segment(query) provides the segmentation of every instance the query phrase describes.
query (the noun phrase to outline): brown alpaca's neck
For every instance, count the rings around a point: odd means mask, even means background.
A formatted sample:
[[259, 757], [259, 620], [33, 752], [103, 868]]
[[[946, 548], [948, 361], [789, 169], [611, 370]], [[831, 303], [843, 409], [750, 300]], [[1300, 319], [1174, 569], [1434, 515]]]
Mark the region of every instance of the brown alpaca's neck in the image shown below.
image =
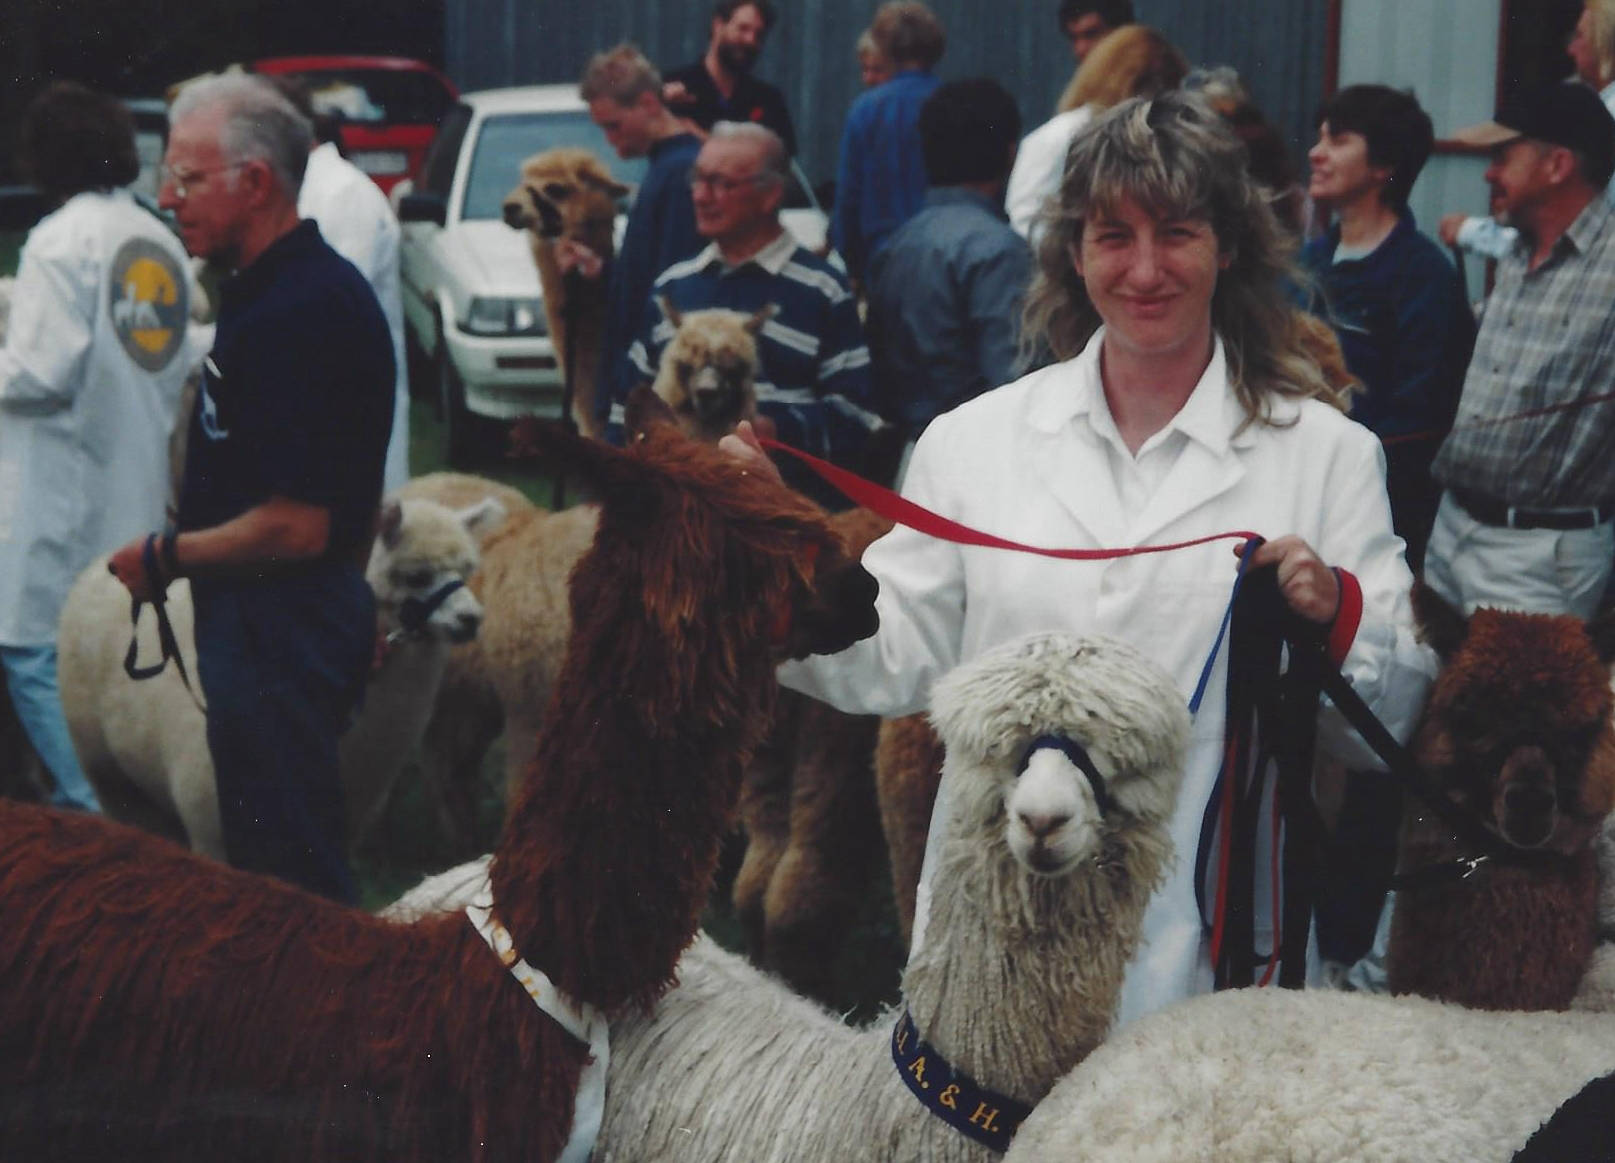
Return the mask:
[[521, 955], [575, 999], [613, 1012], [629, 1002], [649, 1002], [671, 985], [679, 956], [693, 937], [713, 878], [721, 838], [731, 821], [743, 768], [767, 723], [773, 682], [766, 657], [753, 664], [757, 700], [734, 715], [652, 729], [634, 698], [592, 676], [624, 677], [626, 660], [616, 657], [578, 659], [570, 651], [545, 718], [533, 765], [511, 809], [491, 871], [497, 915], [511, 932]]

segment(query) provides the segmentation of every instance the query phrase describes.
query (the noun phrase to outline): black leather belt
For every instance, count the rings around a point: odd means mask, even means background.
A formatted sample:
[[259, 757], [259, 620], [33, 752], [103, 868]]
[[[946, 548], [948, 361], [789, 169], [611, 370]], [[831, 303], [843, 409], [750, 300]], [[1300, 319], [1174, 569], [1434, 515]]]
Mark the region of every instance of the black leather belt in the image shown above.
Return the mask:
[[1467, 490], [1451, 489], [1451, 494], [1458, 505], [1477, 521], [1490, 526], [1523, 529], [1575, 530], [1592, 528], [1610, 520], [1615, 514], [1615, 509], [1608, 507], [1589, 507], [1558, 509], [1541, 509], [1511, 506], [1505, 502]]

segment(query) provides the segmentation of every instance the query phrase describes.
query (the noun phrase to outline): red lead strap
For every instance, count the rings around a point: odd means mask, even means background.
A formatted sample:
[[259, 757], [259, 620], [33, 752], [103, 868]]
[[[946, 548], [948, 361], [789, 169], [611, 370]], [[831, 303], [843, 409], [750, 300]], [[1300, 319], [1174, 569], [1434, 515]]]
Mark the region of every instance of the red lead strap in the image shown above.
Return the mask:
[[891, 521], [940, 539], [959, 544], [1008, 550], [1066, 560], [1106, 560], [1176, 550], [1222, 540], [1261, 541], [1259, 535], [1245, 531], [1229, 531], [1175, 543], [1115, 549], [1065, 549], [1034, 546], [1007, 539], [966, 526], [927, 509], [890, 490], [866, 480], [849, 471], [772, 439], [759, 438], [764, 449], [787, 454], [801, 461], [853, 502]]

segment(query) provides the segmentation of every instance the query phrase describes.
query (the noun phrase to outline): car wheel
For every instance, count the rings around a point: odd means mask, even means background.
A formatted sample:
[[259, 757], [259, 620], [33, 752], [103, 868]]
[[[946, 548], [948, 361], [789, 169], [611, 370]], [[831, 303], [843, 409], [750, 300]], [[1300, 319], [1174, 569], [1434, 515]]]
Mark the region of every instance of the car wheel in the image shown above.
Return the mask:
[[467, 408], [463, 384], [444, 346], [439, 352], [436, 362], [437, 367], [438, 399], [446, 461], [451, 468], [466, 468], [471, 466], [475, 456], [477, 419]]

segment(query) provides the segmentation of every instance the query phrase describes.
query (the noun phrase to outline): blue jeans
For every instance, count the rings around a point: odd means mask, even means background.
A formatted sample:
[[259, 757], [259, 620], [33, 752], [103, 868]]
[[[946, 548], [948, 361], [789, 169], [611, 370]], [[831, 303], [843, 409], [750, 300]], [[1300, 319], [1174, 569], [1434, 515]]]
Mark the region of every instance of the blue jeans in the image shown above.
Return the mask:
[[231, 865], [276, 876], [333, 899], [354, 904], [356, 891], [346, 853], [346, 823], [336, 744], [358, 704], [373, 655], [376, 627], [373, 595], [356, 567], [324, 565], [259, 582], [193, 584], [198, 671], [207, 706], [207, 739], [214, 766], [226, 853]]
[[3, 664], [11, 700], [23, 729], [54, 779], [55, 788], [50, 797], [54, 805], [96, 812], [102, 811], [99, 799], [83, 772], [69, 735], [61, 707], [57, 675], [57, 651], [55, 645], [30, 646], [0, 646], [0, 660]]

